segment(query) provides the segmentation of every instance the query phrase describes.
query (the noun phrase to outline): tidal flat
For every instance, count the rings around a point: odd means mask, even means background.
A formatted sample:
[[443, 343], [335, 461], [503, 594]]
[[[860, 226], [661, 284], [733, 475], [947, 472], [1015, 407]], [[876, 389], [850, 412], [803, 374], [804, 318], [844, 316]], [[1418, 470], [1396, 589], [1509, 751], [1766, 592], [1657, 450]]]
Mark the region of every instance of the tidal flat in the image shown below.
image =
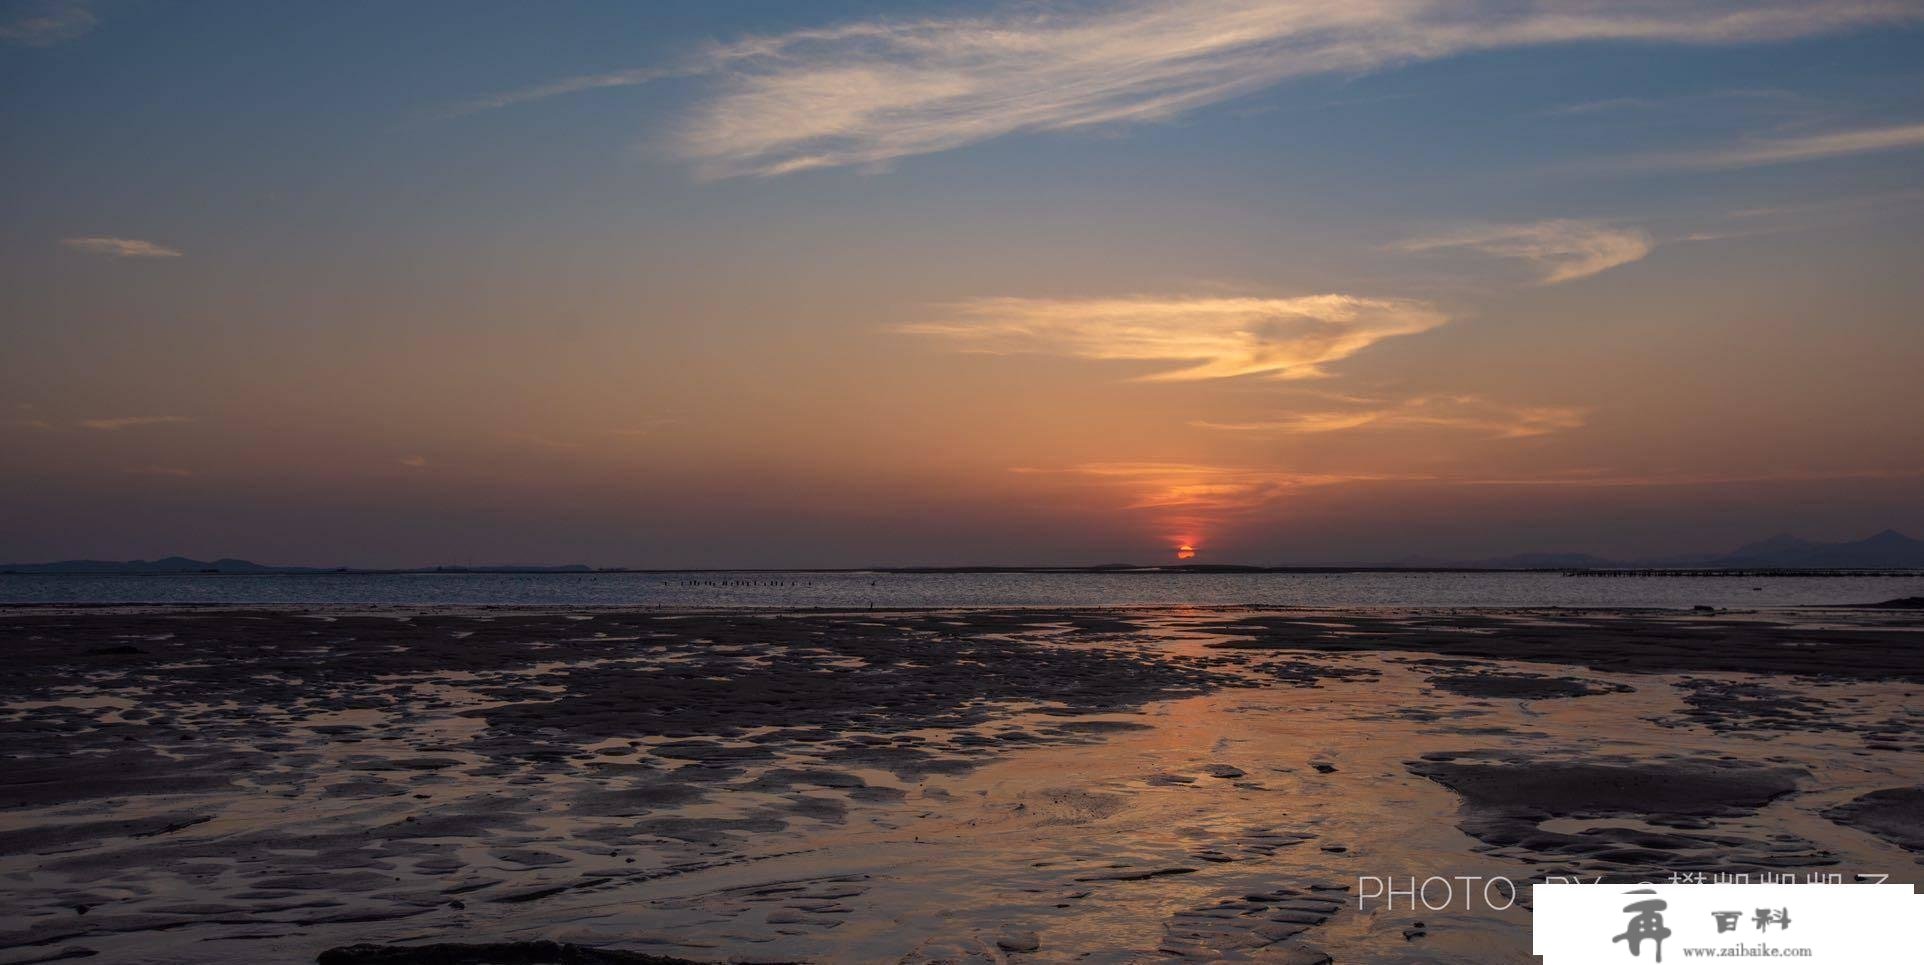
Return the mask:
[[[0, 965], [85, 958], [105, 962], [1126, 962], [1179, 958], [1306, 962], [1529, 962], [1529, 883], [1552, 875], [1662, 880], [1673, 874], [1879, 875], [1924, 881], [1924, 613], [1914, 609], [1630, 610], [1159, 608], [830, 611], [362, 607], [265, 610], [17, 607], [0, 610]], [[1526, 887], [1502, 908], [1458, 890], [1444, 910], [1368, 898], [1365, 880], [1507, 879]]]

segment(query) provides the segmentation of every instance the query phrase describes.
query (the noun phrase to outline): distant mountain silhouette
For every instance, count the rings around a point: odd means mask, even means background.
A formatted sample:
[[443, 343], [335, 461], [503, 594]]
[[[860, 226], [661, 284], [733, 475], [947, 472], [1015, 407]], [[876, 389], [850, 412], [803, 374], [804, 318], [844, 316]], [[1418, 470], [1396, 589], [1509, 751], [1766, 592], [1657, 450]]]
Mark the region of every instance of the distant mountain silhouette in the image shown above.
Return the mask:
[[1924, 542], [1912, 539], [1893, 530], [1886, 530], [1860, 541], [1841, 543], [1814, 542], [1787, 535], [1780, 535], [1742, 547], [1726, 555], [1707, 561], [1709, 565], [1733, 567], [1832, 568], [1924, 568]]
[[1743, 559], [1757, 559], [1789, 556], [1810, 551], [1825, 544], [1785, 534], [1780, 534], [1746, 545], [1726, 554], [1720, 558]]

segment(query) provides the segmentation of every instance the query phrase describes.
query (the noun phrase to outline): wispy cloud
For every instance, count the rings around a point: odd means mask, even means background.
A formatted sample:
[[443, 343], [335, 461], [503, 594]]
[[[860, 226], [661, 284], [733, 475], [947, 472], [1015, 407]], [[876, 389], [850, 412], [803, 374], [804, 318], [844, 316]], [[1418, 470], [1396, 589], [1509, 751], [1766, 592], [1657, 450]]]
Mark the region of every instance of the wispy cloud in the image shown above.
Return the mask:
[[638, 438], [656, 435], [663, 430], [682, 424], [683, 420], [675, 416], [664, 416], [639, 420], [630, 425], [606, 429], [608, 434], [617, 436]]
[[413, 469], [425, 469], [429, 464], [428, 460], [424, 456], [416, 455], [411, 455], [398, 460], [400, 465]]
[[1812, 201], [1792, 202], [1743, 208], [1728, 213], [1731, 219], [1752, 219], [1870, 209], [1881, 211], [1894, 207], [1924, 202], [1924, 189], [1903, 189], [1893, 191], [1828, 198]]
[[155, 466], [134, 467], [126, 470], [127, 474], [159, 477], [176, 478], [187, 478], [196, 475], [192, 470], [176, 467]]
[[1250, 509], [1267, 503], [1290, 490], [1347, 483], [1402, 478], [1375, 474], [1302, 473], [1276, 470], [1179, 463], [1095, 463], [1074, 467], [1066, 472], [1114, 483], [1135, 491], [1126, 508], [1135, 509], [1181, 509], [1189, 511], [1228, 512]]
[[1852, 469], [1817, 471], [1788, 470], [1758, 473], [1621, 472], [1597, 467], [1550, 472], [1529, 476], [1488, 476], [1465, 473], [1359, 472], [1298, 472], [1282, 469], [1200, 463], [1147, 461], [1087, 463], [1057, 468], [1018, 467], [1013, 472], [1061, 482], [1078, 501], [1142, 514], [1165, 533], [1171, 545], [1206, 543], [1210, 536], [1287, 510], [1291, 500], [1312, 491], [1346, 486], [1455, 487], [1615, 489], [1797, 484], [1814, 482], [1913, 479], [1924, 475], [1924, 469]]
[[1924, 123], [1833, 131], [1797, 136], [1752, 139], [1736, 145], [1692, 152], [1657, 155], [1641, 159], [1638, 165], [1649, 167], [1691, 169], [1726, 169], [1803, 162], [1870, 153], [1924, 148]]
[[1542, 284], [1555, 284], [1583, 278], [1644, 258], [1654, 246], [1650, 236], [1640, 229], [1585, 220], [1559, 219], [1522, 224], [1475, 225], [1437, 236], [1407, 240], [1396, 246], [1407, 251], [1423, 251], [1447, 248], [1466, 248], [1494, 256], [1528, 261], [1540, 271]]
[[705, 72], [706, 68], [684, 69], [628, 69], [568, 78], [536, 86], [475, 99], [458, 106], [448, 113], [456, 116], [503, 108], [554, 97], [594, 90], [636, 86], [667, 77]]
[[1795, 106], [1815, 106], [1815, 102], [1806, 96], [1792, 91], [1773, 88], [1734, 88], [1686, 93], [1661, 97], [1620, 97], [1571, 103], [1536, 112], [1538, 116], [1559, 117], [1584, 116], [1617, 112], [1660, 110], [1699, 111], [1717, 102], [1719, 114], [1728, 115], [1732, 109], [1746, 108], [1779, 110]]
[[28, 2], [8, 4], [4, 10], [10, 19], [0, 23], [0, 42], [24, 46], [42, 47], [54, 45], [75, 39], [91, 31], [98, 21], [89, 4], [80, 0], [28, 0]]
[[1474, 432], [1502, 438], [1521, 438], [1544, 435], [1582, 427], [1588, 411], [1575, 407], [1507, 405], [1471, 395], [1435, 395], [1355, 408], [1296, 412], [1261, 421], [1233, 423], [1202, 421], [1193, 423], [1201, 427], [1232, 431], [1309, 434], [1356, 430], [1437, 429]]
[[1183, 365], [1143, 376], [1148, 381], [1180, 381], [1263, 375], [1284, 379], [1323, 375], [1322, 366], [1347, 358], [1384, 339], [1426, 331], [1446, 323], [1447, 317], [1423, 302], [1329, 294], [1289, 298], [1141, 297], [1074, 299], [983, 298], [957, 303], [945, 320], [901, 326], [899, 332], [944, 339], [966, 351], [996, 354], [1037, 353], [1096, 360], [1162, 361]]
[[194, 420], [190, 417], [174, 415], [149, 415], [147, 416], [130, 416], [81, 420], [77, 424], [82, 428], [100, 431], [118, 431], [131, 428], [156, 425], [186, 423]]
[[63, 239], [60, 243], [63, 247], [90, 254], [126, 258], [175, 258], [184, 255], [181, 251], [145, 240], [95, 236]]
[[1531, 476], [1486, 476], [1460, 473], [1298, 472], [1275, 469], [1172, 462], [1102, 462], [1053, 469], [1021, 467], [1010, 470], [1015, 473], [1075, 478], [1114, 488], [1129, 495], [1127, 509], [1181, 509], [1214, 512], [1237, 512], [1261, 507], [1290, 492], [1305, 489], [1363, 483], [1390, 483], [1444, 486], [1517, 487], [1631, 488], [1907, 479], [1924, 476], [1924, 468], [1803, 470], [1791, 469], [1758, 473], [1622, 472], [1598, 467], [1553, 471]]
[[1916, 5], [1902, 0], [1694, 0], [1600, 3], [1589, 0], [1537, 0], [1528, 3], [1328, 2], [1321, 0], [1161, 0], [1036, 13], [1031, 5], [997, 16], [899, 21], [877, 20], [747, 39], [710, 48], [667, 70], [615, 72], [563, 80], [479, 101], [476, 106], [504, 106], [581, 90], [647, 82], [665, 73], [715, 75], [724, 82], [721, 92], [698, 107], [680, 133], [678, 149], [710, 176], [775, 175], [812, 168], [880, 164], [1017, 133], [1166, 119], [1297, 77], [1359, 73], [1481, 50], [1581, 41], [1630, 41], [1716, 44], [1771, 40], [1921, 16]]
[[507, 442], [524, 446], [552, 450], [580, 450], [586, 447], [578, 440], [563, 439], [534, 434], [514, 432], [504, 434], [502, 438]]
[[1366, 473], [1303, 473], [1269, 469], [1173, 462], [1102, 462], [1055, 469], [1020, 467], [1011, 471], [1070, 480], [1079, 488], [1092, 486], [1123, 510], [1147, 513], [1165, 531], [1171, 544], [1198, 544], [1231, 520], [1259, 513], [1283, 501], [1293, 493], [1310, 488], [1362, 482], [1424, 478]]
[[1748, 484], [1786, 484], [1837, 481], [1862, 481], [1908, 479], [1924, 476], [1924, 469], [1878, 469], [1790, 470], [1754, 473], [1696, 473], [1680, 472], [1618, 473], [1601, 469], [1583, 469], [1531, 477], [1466, 477], [1443, 480], [1451, 484], [1470, 486], [1521, 487], [1626, 488], [1717, 486]]

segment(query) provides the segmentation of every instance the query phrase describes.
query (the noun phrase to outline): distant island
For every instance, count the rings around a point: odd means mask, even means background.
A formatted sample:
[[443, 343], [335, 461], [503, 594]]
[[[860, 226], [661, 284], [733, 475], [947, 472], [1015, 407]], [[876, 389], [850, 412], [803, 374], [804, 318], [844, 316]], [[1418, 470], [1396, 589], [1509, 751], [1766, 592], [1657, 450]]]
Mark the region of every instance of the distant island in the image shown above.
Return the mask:
[[1656, 569], [1753, 570], [1924, 570], [1924, 543], [1889, 529], [1854, 542], [1825, 543], [1780, 534], [1722, 553], [1620, 560], [1583, 553], [1541, 552], [1470, 561], [1414, 559], [1389, 563], [1343, 563], [1252, 565], [1216, 563], [1143, 564], [1120, 563], [1076, 566], [996, 565], [845, 567], [835, 568], [656, 568], [594, 567], [583, 564], [549, 565], [450, 565], [408, 568], [278, 566], [231, 558], [204, 561], [180, 556], [134, 561], [71, 560], [40, 563], [0, 564], [0, 574], [128, 575], [473, 574], [576, 574], [671, 572], [874, 572], [897, 573], [1196, 573], [1466, 571]]

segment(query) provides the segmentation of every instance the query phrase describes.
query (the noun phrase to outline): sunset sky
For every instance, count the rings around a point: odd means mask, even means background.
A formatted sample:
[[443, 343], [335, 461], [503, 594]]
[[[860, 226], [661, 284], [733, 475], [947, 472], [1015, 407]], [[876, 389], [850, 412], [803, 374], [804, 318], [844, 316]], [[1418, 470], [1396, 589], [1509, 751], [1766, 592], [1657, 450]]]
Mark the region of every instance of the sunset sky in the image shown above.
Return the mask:
[[1163, 561], [1191, 543], [1199, 561], [1284, 562], [1470, 558], [1544, 549], [1646, 555], [1726, 548], [1780, 531], [1844, 540], [1892, 526], [1924, 537], [1924, 3], [1887, 0], [942, 2], [328, 3], [0, 0], [0, 561], [185, 555], [310, 564], [567, 563], [648, 567]]

